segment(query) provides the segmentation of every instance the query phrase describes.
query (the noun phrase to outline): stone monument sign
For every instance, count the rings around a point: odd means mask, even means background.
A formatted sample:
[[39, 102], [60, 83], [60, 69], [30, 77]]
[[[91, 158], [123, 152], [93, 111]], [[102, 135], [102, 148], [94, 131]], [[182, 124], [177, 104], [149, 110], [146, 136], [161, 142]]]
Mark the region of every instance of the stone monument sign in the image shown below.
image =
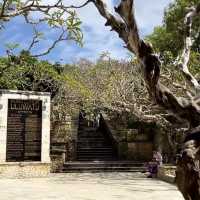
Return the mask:
[[[39, 165], [41, 170], [41, 165], [50, 166], [50, 94], [48, 93], [22, 91], [0, 90], [0, 174], [2, 168], [5, 164], [17, 166], [29, 166], [34, 165], [34, 168], [37, 172], [36, 166]], [[49, 167], [43, 167], [43, 169], [48, 169], [49, 172]]]

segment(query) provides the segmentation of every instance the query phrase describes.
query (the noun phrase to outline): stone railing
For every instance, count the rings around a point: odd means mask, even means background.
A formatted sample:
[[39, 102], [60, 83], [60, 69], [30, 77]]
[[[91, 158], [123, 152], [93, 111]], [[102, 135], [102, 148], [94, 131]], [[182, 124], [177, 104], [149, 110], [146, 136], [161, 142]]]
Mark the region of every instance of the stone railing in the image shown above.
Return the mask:
[[166, 165], [168, 164], [164, 165], [163, 165], [159, 167], [158, 174], [158, 178], [164, 181], [171, 183], [175, 183], [175, 179], [176, 175], [175, 170], [176, 172], [176, 166], [172, 165]]
[[51, 146], [51, 172], [59, 172], [61, 170], [66, 159], [66, 143], [56, 142], [58, 143], [52, 143]]

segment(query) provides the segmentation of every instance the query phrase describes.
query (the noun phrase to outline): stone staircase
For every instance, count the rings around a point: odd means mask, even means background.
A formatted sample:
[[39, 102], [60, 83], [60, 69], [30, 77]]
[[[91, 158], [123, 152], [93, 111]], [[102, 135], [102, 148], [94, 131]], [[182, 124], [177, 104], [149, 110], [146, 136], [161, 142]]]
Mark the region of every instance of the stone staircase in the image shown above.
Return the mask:
[[99, 128], [94, 127], [90, 125], [89, 127], [87, 121], [83, 120], [79, 122], [79, 127], [77, 143], [77, 161], [111, 161], [116, 160], [116, 158], [113, 147], [112, 146], [112, 141], [108, 138], [110, 137], [106, 136], [104, 132]]
[[79, 126], [77, 142], [77, 150], [76, 154], [77, 158], [76, 161], [72, 161], [64, 163], [63, 167], [60, 171], [64, 173], [71, 172], [140, 172], [145, 171], [144, 163], [140, 162], [128, 161], [119, 161], [113, 147], [112, 142], [108, 135], [107, 135], [102, 127], [96, 128], [91, 125], [92, 124], [87, 121], [83, 119], [79, 121]]

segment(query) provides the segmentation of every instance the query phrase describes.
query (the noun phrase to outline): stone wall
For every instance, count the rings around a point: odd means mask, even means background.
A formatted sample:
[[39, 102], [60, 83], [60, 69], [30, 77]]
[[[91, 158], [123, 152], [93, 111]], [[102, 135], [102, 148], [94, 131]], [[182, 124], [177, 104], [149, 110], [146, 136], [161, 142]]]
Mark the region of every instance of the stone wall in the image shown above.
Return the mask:
[[14, 178], [20, 178], [37, 177], [44, 177], [49, 175], [50, 171], [50, 163], [32, 162], [10, 162], [6, 163], [0, 163], [0, 179], [1, 177]]
[[51, 172], [57, 172], [61, 170], [63, 166], [64, 162], [76, 160], [76, 144], [78, 129], [78, 112], [71, 116], [66, 116], [64, 120], [60, 121], [53, 121], [52, 123], [51, 136]]
[[128, 159], [135, 160], [142, 160], [146, 161], [151, 160], [152, 157], [153, 145], [151, 142], [129, 142], [128, 145]]
[[115, 142], [115, 146], [117, 146], [117, 150], [118, 158], [122, 160], [148, 161], [152, 159], [152, 154], [154, 146], [154, 141], [152, 135], [153, 135], [151, 130], [145, 130], [138, 128], [139, 129], [134, 128], [126, 129], [128, 128], [122, 126], [116, 125], [117, 123], [112, 120], [108, 119], [110, 118], [104, 114], [103, 117], [106, 124], [110, 132], [110, 135], [112, 135], [112, 138]]
[[170, 165], [163, 165], [159, 167], [158, 174], [158, 178], [164, 181], [171, 183], [175, 183], [175, 179], [176, 173], [175, 174], [176, 168], [176, 166]]

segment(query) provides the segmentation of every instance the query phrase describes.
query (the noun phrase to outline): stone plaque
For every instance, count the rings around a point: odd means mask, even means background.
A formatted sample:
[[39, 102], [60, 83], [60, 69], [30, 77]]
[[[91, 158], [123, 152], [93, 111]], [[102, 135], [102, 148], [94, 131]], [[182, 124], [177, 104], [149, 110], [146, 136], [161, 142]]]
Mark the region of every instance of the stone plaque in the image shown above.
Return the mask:
[[7, 133], [7, 156], [6, 154], [7, 161], [41, 161], [41, 143], [42, 109], [42, 101], [36, 100], [20, 100], [8, 99], [8, 110]]

